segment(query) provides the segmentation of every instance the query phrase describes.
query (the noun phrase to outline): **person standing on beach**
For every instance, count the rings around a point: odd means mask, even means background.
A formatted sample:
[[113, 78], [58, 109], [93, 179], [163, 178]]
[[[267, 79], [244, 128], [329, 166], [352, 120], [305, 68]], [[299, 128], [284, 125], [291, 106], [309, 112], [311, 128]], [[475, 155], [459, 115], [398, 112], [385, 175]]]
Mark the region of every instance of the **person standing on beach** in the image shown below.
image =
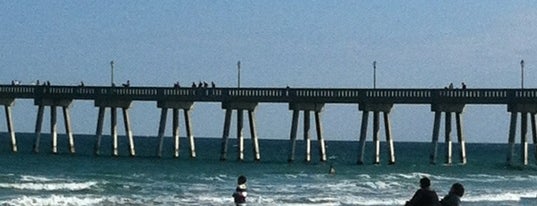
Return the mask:
[[405, 206], [436, 206], [440, 205], [438, 199], [437, 193], [433, 190], [430, 189], [430, 187], [431, 183], [429, 178], [425, 177], [424, 177], [420, 179], [420, 189], [415, 192], [414, 196], [410, 200], [406, 202]]
[[236, 190], [235, 191], [232, 196], [233, 196], [235, 205], [238, 206], [246, 206], [246, 202], [247, 190], [246, 182], [247, 180], [245, 176], [242, 175], [238, 177]]
[[464, 192], [464, 188], [462, 184], [458, 183], [454, 183], [451, 188], [449, 192], [440, 202], [442, 206], [460, 206], [461, 204], [461, 200], [459, 199], [463, 196]]

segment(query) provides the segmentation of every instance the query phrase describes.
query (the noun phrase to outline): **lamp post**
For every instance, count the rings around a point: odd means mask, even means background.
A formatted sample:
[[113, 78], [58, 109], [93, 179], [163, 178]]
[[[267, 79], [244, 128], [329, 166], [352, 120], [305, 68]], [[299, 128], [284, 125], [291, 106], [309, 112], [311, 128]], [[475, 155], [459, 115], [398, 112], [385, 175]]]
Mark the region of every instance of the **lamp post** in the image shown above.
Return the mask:
[[238, 76], [238, 88], [240, 88], [240, 61], [237, 62]]
[[113, 59], [110, 63], [111, 67], [111, 85], [113, 88], [114, 84], [114, 62]]
[[524, 89], [524, 60], [521, 60], [520, 64], [521, 66], [521, 89]]
[[373, 61], [373, 88], [376, 89], [376, 61]]

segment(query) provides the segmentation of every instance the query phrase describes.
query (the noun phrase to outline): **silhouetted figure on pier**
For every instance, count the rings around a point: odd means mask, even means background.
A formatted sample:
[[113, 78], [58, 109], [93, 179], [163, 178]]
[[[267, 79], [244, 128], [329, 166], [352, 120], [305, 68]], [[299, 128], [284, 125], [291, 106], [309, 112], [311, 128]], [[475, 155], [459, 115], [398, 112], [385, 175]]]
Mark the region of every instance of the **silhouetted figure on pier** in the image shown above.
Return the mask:
[[177, 83], [174, 83], [174, 88], [180, 88], [180, 86], [179, 82], [175, 82]]
[[208, 83], [204, 81], [203, 84], [204, 88], [208, 88]]
[[127, 80], [127, 82], [121, 85], [123, 85], [123, 87], [130, 87], [130, 80]]
[[450, 83], [448, 87], [450, 89], [454, 89], [453, 83]]
[[245, 176], [241, 175], [240, 177], [239, 175], [237, 182], [237, 186], [234, 193], [232, 195], [234, 199], [234, 202], [236, 206], [244, 206], [246, 205], [247, 189], [246, 182], [247, 180]]
[[198, 88], [202, 88], [203, 87], [203, 83], [200, 81], [198, 85]]
[[196, 88], [196, 84], [197, 83], [193, 82], [191, 87], [194, 88]]
[[216, 87], [214, 82], [211, 82], [211, 87], [214, 88]]
[[438, 206], [439, 202], [437, 194], [435, 191], [430, 189], [430, 187], [431, 183], [429, 178], [425, 177], [424, 177], [420, 179], [420, 189], [415, 192], [414, 196], [410, 200], [406, 202], [405, 206]]
[[460, 206], [461, 204], [461, 200], [460, 200], [464, 193], [464, 188], [462, 184], [458, 183], [454, 183], [451, 188], [449, 192], [440, 202], [442, 206]]
[[80, 82], [80, 87], [84, 87], [85, 85], [83, 81]]
[[462, 89], [466, 89], [467, 87], [465, 83], [463, 82], [461, 83]]

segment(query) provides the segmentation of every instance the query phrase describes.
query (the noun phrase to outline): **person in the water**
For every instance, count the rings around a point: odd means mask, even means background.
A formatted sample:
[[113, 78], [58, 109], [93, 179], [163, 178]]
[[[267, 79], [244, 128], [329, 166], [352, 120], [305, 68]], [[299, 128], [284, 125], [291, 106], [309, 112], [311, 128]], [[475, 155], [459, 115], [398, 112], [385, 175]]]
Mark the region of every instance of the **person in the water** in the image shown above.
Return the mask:
[[458, 183], [454, 183], [451, 188], [449, 192], [440, 202], [442, 206], [460, 206], [461, 204], [461, 200], [460, 200], [464, 193], [464, 188], [462, 184]]
[[234, 202], [236, 206], [246, 206], [246, 202], [247, 190], [246, 182], [247, 180], [245, 176], [241, 175], [240, 177], [239, 175], [237, 182], [237, 186], [234, 193], [233, 194]]
[[420, 189], [415, 192], [414, 196], [410, 200], [406, 202], [405, 206], [435, 206], [439, 205], [439, 202], [437, 194], [435, 191], [430, 189], [430, 187], [431, 183], [429, 178], [425, 177], [424, 177], [420, 179]]

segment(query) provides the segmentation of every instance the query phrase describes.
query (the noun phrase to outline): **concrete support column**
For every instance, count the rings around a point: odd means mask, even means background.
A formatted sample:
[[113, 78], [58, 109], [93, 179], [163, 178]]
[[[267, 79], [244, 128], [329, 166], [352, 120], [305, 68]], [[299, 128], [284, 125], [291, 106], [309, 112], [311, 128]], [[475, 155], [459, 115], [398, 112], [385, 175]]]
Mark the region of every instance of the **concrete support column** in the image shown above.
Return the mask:
[[305, 152], [305, 162], [311, 162], [311, 139], [310, 135], [311, 123], [311, 112], [314, 112], [317, 136], [319, 141], [320, 161], [326, 161], [326, 150], [322, 130], [321, 118], [320, 114], [324, 106], [324, 103], [295, 103], [293, 102], [289, 104], [289, 109], [293, 111], [293, 117], [291, 127], [289, 157], [288, 161], [290, 162], [294, 161], [295, 150], [296, 142], [296, 136], [297, 134], [300, 111], [303, 111], [304, 118], [303, 123], [304, 127], [303, 132], [304, 132]]
[[36, 121], [35, 132], [36, 138], [35, 136], [35, 141], [33, 149], [35, 153], [38, 153], [39, 151], [40, 140], [41, 134], [42, 125], [44, 109], [44, 105], [39, 105], [38, 108], [37, 116]]
[[323, 162], [327, 161], [326, 153], [326, 149], [325, 142], [323, 136], [322, 124], [321, 119], [321, 112], [315, 112], [316, 129], [318, 140], [319, 145], [320, 161]]
[[130, 125], [130, 121], [128, 113], [128, 108], [122, 108], [124, 121], [125, 131], [128, 138], [129, 146], [129, 153], [131, 157], [134, 157], [135, 155], [135, 147], [134, 142], [133, 135]]
[[186, 110], [184, 110], [184, 115], [186, 128], [187, 136], [189, 140], [190, 148], [190, 156], [191, 158], [195, 158], [196, 156], [196, 151], [194, 137], [192, 131], [192, 129], [190, 117], [190, 110], [188, 109]]
[[222, 142], [221, 156], [221, 160], [226, 160], [227, 149], [228, 147], [229, 132], [231, 122], [231, 118], [233, 110], [237, 110], [237, 143], [238, 149], [237, 153], [238, 155], [237, 159], [240, 161], [244, 161], [244, 138], [243, 134], [244, 120], [244, 110], [247, 110], [248, 112], [250, 130], [252, 141], [252, 145], [254, 152], [254, 160], [259, 162], [260, 158], [259, 149], [259, 145], [256, 132], [254, 111], [258, 103], [252, 102], [222, 102], [222, 108], [226, 110], [226, 114], [224, 124], [224, 132]]
[[364, 157], [366, 145], [367, 130], [369, 113], [368, 111], [362, 111], [362, 119], [360, 136], [359, 143], [359, 151], [358, 164], [363, 164], [364, 162]]
[[461, 113], [456, 113], [456, 117], [457, 131], [458, 141], [460, 145], [460, 162], [461, 164], [465, 164], [467, 163], [466, 152], [465, 142], [463, 130], [463, 122]]
[[373, 142], [375, 149], [374, 157], [374, 161], [373, 164], [380, 164], [380, 137], [379, 139], [380, 131], [380, 126], [379, 113], [378, 111], [374, 111], [373, 114]]
[[66, 133], [68, 140], [69, 146], [69, 150], [71, 153], [75, 153], [74, 146], [74, 142], [73, 133], [71, 129], [70, 122], [70, 118], [69, 109], [72, 100], [66, 99], [34, 99], [34, 104], [38, 106], [38, 110], [37, 114], [35, 132], [36, 136], [34, 146], [34, 152], [39, 152], [39, 146], [40, 142], [43, 119], [44, 111], [47, 105], [50, 109], [50, 122], [51, 144], [51, 153], [56, 154], [58, 153], [58, 149], [57, 144], [58, 144], [57, 123], [57, 107], [62, 107], [63, 109], [64, 120]]
[[394, 104], [380, 104], [382, 103], [375, 104], [365, 103], [359, 105], [359, 110], [362, 111], [362, 119], [360, 135], [359, 144], [359, 149], [358, 164], [363, 164], [366, 145], [369, 112], [373, 112], [373, 141], [374, 149], [373, 160], [373, 164], [380, 164], [380, 113], [382, 112], [384, 116], [384, 124], [386, 139], [388, 147], [389, 155], [389, 164], [394, 164], [395, 160], [394, 145], [391, 131], [391, 127], [389, 117], [389, 113]]
[[509, 133], [508, 146], [509, 147], [507, 157], [507, 161], [508, 165], [513, 165], [513, 160], [515, 148], [515, 140], [516, 132], [517, 116], [517, 112], [511, 112], [510, 125]]
[[389, 113], [385, 112], [384, 113], [384, 122], [385, 126], [386, 140], [388, 145], [389, 157], [389, 164], [395, 164], [395, 152], [393, 139], [391, 133], [391, 126], [390, 122]]
[[243, 129], [243, 111], [242, 109], [238, 109], [237, 112], [237, 136], [238, 154], [238, 159], [239, 161], [243, 161], [244, 159], [244, 148]]
[[521, 114], [521, 159], [522, 165], [528, 165], [528, 151], [527, 132], [527, 114], [528, 113], [524, 112], [522, 113]]
[[537, 132], [536, 117], [536, 113], [530, 113], [531, 120], [532, 136], [534, 147], [534, 155], [536, 161], [537, 159]]
[[63, 111], [64, 121], [66, 133], [67, 133], [69, 148], [68, 148], [71, 154], [75, 153], [75, 149], [73, 133], [71, 127], [71, 121], [70, 116], [69, 107], [65, 106], [62, 107]]
[[167, 108], [162, 108], [161, 111], [160, 121], [159, 125], [158, 134], [159, 141], [157, 155], [158, 157], [162, 157], [162, 152], [164, 139], [164, 135], [166, 123], [167, 115]]
[[51, 143], [52, 148], [51, 150], [53, 154], [57, 154], [58, 153], [57, 146], [57, 132], [56, 128], [57, 116], [56, 108], [55, 106], [51, 106], [50, 109], [51, 113], [50, 124], [51, 129], [51, 133], [52, 145]]
[[13, 98], [0, 98], [0, 105], [3, 105], [5, 110], [6, 123], [7, 125], [8, 133], [10, 137], [11, 144], [11, 148], [12, 152], [17, 152], [17, 143], [16, 138], [13, 121], [12, 118], [12, 111], [11, 107], [14, 105], [15, 99]]
[[135, 152], [134, 139], [130, 124], [128, 110], [130, 107], [132, 102], [131, 100], [109, 99], [95, 99], [95, 106], [99, 107], [99, 111], [97, 123], [96, 135], [95, 154], [98, 155], [100, 154], [100, 149], [102, 137], [104, 120], [106, 108], [110, 108], [111, 114], [110, 116], [111, 120], [110, 133], [112, 141], [111, 152], [112, 150], [112, 156], [119, 156], [119, 144], [117, 128], [117, 109], [120, 108], [122, 109], [124, 128], [125, 126], [125, 135], [128, 141], [129, 149], [129, 156], [135, 156]]
[[222, 139], [221, 154], [220, 160], [224, 162], [227, 158], [227, 154], [230, 128], [232, 111], [231, 109], [227, 109], [225, 114], [224, 127], [223, 135]]
[[299, 110], [293, 110], [293, 114], [292, 119], [290, 137], [290, 141], [288, 162], [293, 162], [295, 158], [296, 139], [298, 127], [299, 114]]
[[435, 114], [432, 141], [432, 146], [430, 156], [430, 164], [436, 164], [437, 151], [440, 126], [441, 121], [441, 117], [442, 111], [445, 115], [445, 164], [451, 165], [453, 163], [452, 159], [453, 155], [453, 148], [451, 136], [452, 130], [452, 113], [455, 113], [458, 141], [460, 145], [460, 163], [465, 164], [466, 162], [466, 150], [464, 136], [463, 132], [462, 117], [462, 113], [464, 109], [465, 104], [433, 104], [431, 109]]
[[306, 145], [305, 152], [305, 160], [306, 162], [310, 162], [311, 160], [311, 142], [309, 133], [310, 127], [310, 111], [305, 111], [307, 110], [303, 111], [304, 115], [304, 140]]
[[452, 150], [451, 131], [452, 127], [451, 120], [451, 112], [446, 112], [445, 115], [445, 148], [446, 146], [445, 153], [445, 164], [452, 164]]
[[174, 157], [177, 158], [178, 158], [180, 153], [180, 149], [179, 122], [179, 109], [174, 108], [173, 110], [172, 108], [172, 119], [172, 134], [174, 142]]
[[260, 155], [258, 138], [256, 133], [255, 118], [255, 111], [253, 110], [249, 110], [248, 113], [249, 119], [250, 131], [252, 140], [252, 144], [254, 157], [255, 162], [260, 160]]
[[433, 126], [432, 145], [431, 149], [430, 158], [430, 163], [432, 164], [436, 164], [437, 151], [440, 127], [441, 116], [441, 112], [437, 111], [436, 110]]
[[118, 144], [117, 125], [117, 111], [116, 107], [112, 107], [111, 110], [111, 127], [112, 145], [112, 155], [115, 156], [119, 156], [118, 149]]
[[11, 146], [12, 152], [17, 152], [17, 144], [16, 140], [14, 127], [13, 125], [12, 116], [11, 105], [4, 105], [5, 109], [6, 121], [7, 126], [9, 135], [10, 137], [12, 148]]
[[103, 130], [103, 126], [105, 113], [105, 107], [99, 107], [97, 124], [96, 135], [96, 141], [94, 151], [95, 151], [95, 155], [100, 155], [100, 149], [102, 137]]
[[159, 129], [158, 133], [159, 143], [157, 150], [157, 156], [162, 157], [163, 144], [164, 144], [165, 129], [167, 120], [167, 113], [168, 109], [172, 109], [172, 133], [174, 145], [174, 150], [173, 157], [177, 159], [180, 155], [180, 141], [179, 118], [179, 111], [180, 109], [184, 110], [185, 125], [186, 129], [187, 137], [190, 143], [190, 157], [195, 159], [196, 155], [195, 150], [195, 145], [194, 138], [192, 134], [191, 123], [189, 114], [194, 102], [170, 101], [157, 101], [157, 107], [161, 109], [161, 116], [159, 124]]

